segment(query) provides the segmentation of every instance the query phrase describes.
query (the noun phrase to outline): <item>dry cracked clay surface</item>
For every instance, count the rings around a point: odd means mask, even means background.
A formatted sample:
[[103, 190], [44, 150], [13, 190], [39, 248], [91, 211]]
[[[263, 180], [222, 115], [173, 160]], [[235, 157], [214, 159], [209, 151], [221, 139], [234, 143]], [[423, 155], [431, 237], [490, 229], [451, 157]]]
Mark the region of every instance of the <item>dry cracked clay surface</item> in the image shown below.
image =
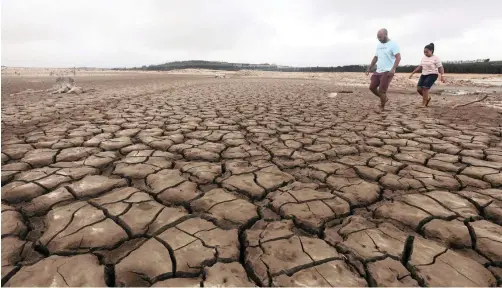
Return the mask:
[[387, 112], [375, 113], [377, 99], [362, 90], [328, 99], [322, 89], [306, 80], [175, 78], [137, 80], [115, 78], [96, 82], [97, 92], [79, 95], [30, 95], [2, 96], [2, 134], [1, 167], [2, 286], [15, 286], [360, 286], [500, 286], [502, 282], [502, 161], [501, 113], [485, 107], [473, 106], [451, 110], [445, 101], [435, 98], [428, 110], [417, 109], [420, 99], [411, 95], [391, 93]]

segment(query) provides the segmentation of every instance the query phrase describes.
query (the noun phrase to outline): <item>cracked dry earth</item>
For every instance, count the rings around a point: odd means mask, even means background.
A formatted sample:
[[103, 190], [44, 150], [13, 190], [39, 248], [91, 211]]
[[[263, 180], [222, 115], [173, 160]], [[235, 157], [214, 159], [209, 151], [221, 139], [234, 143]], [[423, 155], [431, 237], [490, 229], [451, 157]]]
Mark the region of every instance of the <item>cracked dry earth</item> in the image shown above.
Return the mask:
[[474, 105], [453, 112], [438, 98], [428, 110], [415, 109], [420, 100], [416, 96], [392, 94], [388, 112], [374, 113], [377, 101], [363, 90], [332, 99], [310, 82], [297, 80], [235, 79], [196, 79], [164, 79], [155, 83], [123, 81], [102, 82], [97, 94], [69, 95], [24, 95], [2, 99], [2, 218], [2, 286], [15, 286], [391, 286], [497, 286], [502, 284], [502, 171], [501, 116], [496, 111]]

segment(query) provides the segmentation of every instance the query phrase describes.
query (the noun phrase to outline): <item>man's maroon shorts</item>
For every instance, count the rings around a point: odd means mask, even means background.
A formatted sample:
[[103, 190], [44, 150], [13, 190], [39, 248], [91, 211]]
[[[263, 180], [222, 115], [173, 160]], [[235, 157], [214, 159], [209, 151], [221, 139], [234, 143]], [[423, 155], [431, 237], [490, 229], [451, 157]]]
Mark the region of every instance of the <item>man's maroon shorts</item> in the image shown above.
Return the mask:
[[389, 72], [376, 72], [371, 76], [371, 80], [370, 89], [374, 89], [378, 87], [380, 91], [385, 92], [386, 92], [393, 77], [393, 75], [390, 75]]

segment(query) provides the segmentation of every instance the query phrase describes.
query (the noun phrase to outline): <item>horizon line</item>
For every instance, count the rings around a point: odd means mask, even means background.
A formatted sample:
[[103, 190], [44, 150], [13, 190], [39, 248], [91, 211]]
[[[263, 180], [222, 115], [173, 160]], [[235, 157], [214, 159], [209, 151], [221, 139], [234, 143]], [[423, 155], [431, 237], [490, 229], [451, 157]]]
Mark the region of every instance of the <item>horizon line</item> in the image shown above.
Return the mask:
[[[144, 66], [154, 66], [167, 64], [177, 62], [201, 61], [218, 63], [235, 64], [258, 65], [265, 65], [281, 67], [290, 68], [300, 68], [323, 67], [333, 67], [356, 66], [368, 66], [368, 64], [356, 64], [336, 65], [318, 66], [320, 65], [312, 66], [294, 66], [284, 65], [272, 63], [256, 63], [234, 62], [221, 61], [209, 60], [177, 60], [156, 64], [152, 64], [137, 66], [111, 67], [104, 67], [82, 66], [65, 66], [61, 67], [29, 66], [15, 66], [1, 65], [2, 68], [25, 68], [48, 69], [108, 69], [125, 69], [140, 68]], [[468, 62], [476, 63], [476, 61], [489, 59], [488, 63], [493, 62], [502, 62], [502, 60], [491, 60], [489, 57], [484, 59], [468, 60], [451, 60], [443, 61], [443, 63], [454, 64], [471, 64]], [[407, 64], [405, 65], [398, 65], [401, 66], [415, 66], [419, 64]], [[202, 68], [196, 68], [199, 69], [204, 69]], [[459, 62], [461, 63], [454, 63]]]

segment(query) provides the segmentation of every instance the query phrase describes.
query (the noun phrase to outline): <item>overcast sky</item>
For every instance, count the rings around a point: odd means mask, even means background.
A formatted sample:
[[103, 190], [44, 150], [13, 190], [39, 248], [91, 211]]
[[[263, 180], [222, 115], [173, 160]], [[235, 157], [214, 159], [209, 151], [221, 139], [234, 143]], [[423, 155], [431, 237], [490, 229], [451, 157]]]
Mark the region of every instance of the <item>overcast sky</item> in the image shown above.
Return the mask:
[[444, 60], [466, 60], [482, 58], [502, 60], [502, 0], [465, 0], [417, 1], [395, 0], [380, 1], [374, 0], [209, 0], [2, 0], [1, 55], [2, 65], [34, 67], [69, 67], [78, 66], [101, 67], [128, 67], [163, 63], [168, 61], [197, 59], [235, 62], [268, 63], [297, 66], [322, 66], [356, 64], [369, 64], [377, 43], [376, 34], [378, 29], [384, 27], [388, 29], [390, 38], [400, 44], [403, 64], [417, 64], [421, 58], [424, 45], [435, 42], [437, 55]]

